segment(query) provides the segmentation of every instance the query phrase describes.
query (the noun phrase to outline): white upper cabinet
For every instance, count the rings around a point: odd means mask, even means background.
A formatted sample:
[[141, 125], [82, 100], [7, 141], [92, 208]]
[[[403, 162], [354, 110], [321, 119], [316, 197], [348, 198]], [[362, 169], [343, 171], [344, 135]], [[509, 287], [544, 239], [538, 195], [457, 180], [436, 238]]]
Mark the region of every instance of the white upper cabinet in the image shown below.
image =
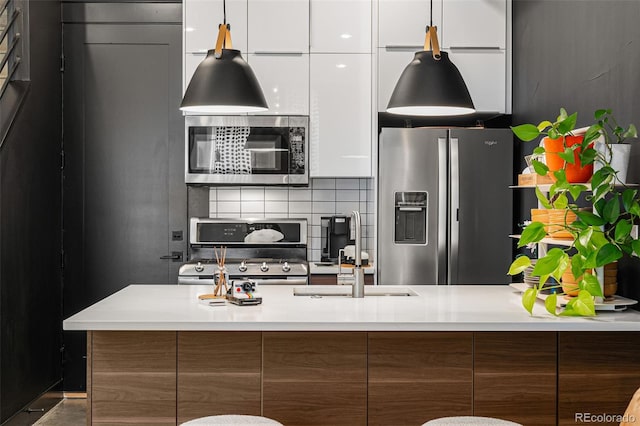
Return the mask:
[[507, 0], [443, 0], [443, 22], [441, 34], [442, 47], [446, 49], [467, 48], [506, 49], [507, 25]]
[[377, 104], [379, 112], [385, 112], [391, 95], [400, 76], [408, 64], [414, 59], [415, 50], [399, 50], [384, 48], [380, 48], [378, 56], [378, 102]]
[[[196, 53], [214, 49], [218, 31], [218, 25], [223, 22], [223, 0], [184, 0], [183, 6], [184, 10], [185, 52]], [[247, 0], [226, 0], [227, 21], [231, 28], [233, 48], [239, 50], [245, 55], [247, 51]]]
[[507, 100], [506, 87], [506, 59], [504, 50], [494, 50], [485, 52], [471, 51], [451, 51], [448, 56], [458, 68], [466, 83], [477, 111], [486, 111], [501, 112], [510, 111], [506, 104]]
[[203, 53], [186, 53], [184, 57], [184, 65], [183, 94], [186, 89], [197, 67], [207, 55]]
[[[426, 27], [430, 22], [430, 12], [429, 1], [421, 0], [379, 0], [379, 17], [378, 46], [383, 48], [394, 49], [404, 49], [408, 48], [421, 49], [424, 43]], [[442, 0], [433, 0], [433, 23], [438, 29], [438, 35], [440, 32], [442, 17]]]
[[272, 53], [276, 52], [295, 53], [308, 53], [309, 49], [309, 0], [248, 0], [248, 53]]
[[283, 55], [261, 54], [248, 54], [248, 61], [256, 76], [262, 88], [269, 107], [268, 111], [260, 114], [277, 115], [309, 115], [309, 54], [293, 54]]
[[353, 54], [330, 54], [311, 55], [310, 63], [311, 88], [310, 111], [310, 177], [370, 177], [372, 172], [371, 158], [372, 152], [372, 124], [371, 55]]
[[372, 49], [371, 42], [372, 24], [372, 0], [310, 0], [310, 53], [371, 53]]

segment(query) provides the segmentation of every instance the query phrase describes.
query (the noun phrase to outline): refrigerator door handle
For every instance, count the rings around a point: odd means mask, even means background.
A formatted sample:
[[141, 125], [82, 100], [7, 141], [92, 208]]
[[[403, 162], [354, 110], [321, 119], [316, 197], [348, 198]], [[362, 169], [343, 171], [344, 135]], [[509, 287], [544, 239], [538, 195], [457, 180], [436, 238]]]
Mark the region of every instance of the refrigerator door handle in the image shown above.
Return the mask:
[[459, 139], [451, 136], [450, 140], [449, 176], [450, 187], [449, 192], [449, 239], [448, 256], [449, 260], [448, 279], [448, 284], [458, 284], [458, 255], [459, 233], [459, 214], [460, 200], [459, 187], [460, 183], [459, 174]]
[[438, 196], [438, 235], [437, 242], [438, 246], [437, 251], [438, 255], [437, 268], [437, 274], [438, 284], [448, 284], [447, 260], [448, 256], [447, 237], [447, 216], [448, 194], [447, 181], [448, 179], [447, 138], [441, 137], [438, 140]]

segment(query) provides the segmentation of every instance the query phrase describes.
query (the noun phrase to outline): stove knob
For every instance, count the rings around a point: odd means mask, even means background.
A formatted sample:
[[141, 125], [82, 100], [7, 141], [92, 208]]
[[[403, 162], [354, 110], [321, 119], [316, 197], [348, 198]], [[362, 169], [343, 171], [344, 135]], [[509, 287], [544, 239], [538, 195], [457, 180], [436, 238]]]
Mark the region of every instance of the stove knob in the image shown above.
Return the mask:
[[282, 268], [283, 272], [290, 272], [291, 270], [291, 266], [287, 263], [289, 262], [284, 262], [284, 265], [283, 263]]
[[261, 266], [260, 265], [260, 270], [263, 272], [267, 272], [269, 269], [269, 267], [266, 262], [263, 262]]
[[241, 272], [246, 272], [247, 270], [246, 262], [243, 260], [237, 269]]
[[204, 269], [204, 267], [201, 262], [198, 262], [195, 267], [196, 268], [194, 268], [196, 272], [202, 272]]

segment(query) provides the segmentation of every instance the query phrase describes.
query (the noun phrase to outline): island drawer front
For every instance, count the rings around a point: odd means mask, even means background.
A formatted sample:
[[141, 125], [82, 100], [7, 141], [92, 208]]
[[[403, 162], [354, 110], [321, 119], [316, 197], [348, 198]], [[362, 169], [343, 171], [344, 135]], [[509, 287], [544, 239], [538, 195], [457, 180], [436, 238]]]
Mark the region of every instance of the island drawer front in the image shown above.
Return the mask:
[[449, 416], [453, 413], [457, 415], [472, 415], [473, 409], [473, 332], [369, 332], [368, 337], [368, 387], [369, 425], [412, 424], [421, 424], [432, 419]]
[[367, 420], [367, 402], [366, 397], [367, 375], [367, 340], [365, 332], [263, 332], [263, 415], [285, 424], [326, 425], [365, 425]]
[[[622, 416], [635, 391], [640, 387], [640, 332], [560, 332], [558, 346], [558, 425], [576, 425], [576, 413], [606, 414]], [[619, 425], [614, 417], [611, 422], [598, 424]]]
[[122, 423], [175, 424], [176, 396], [176, 332], [94, 331], [90, 340], [92, 347], [88, 372], [91, 376], [91, 420], [92, 424], [111, 423]]
[[508, 420], [528, 426], [548, 426], [556, 423], [556, 375], [557, 333], [535, 332], [509, 333], [499, 332], [475, 332], [474, 337], [474, 415], [492, 417]]
[[196, 418], [214, 415], [229, 414], [261, 415], [261, 378], [262, 332], [189, 332], [178, 332], [178, 395], [177, 408], [178, 424]]

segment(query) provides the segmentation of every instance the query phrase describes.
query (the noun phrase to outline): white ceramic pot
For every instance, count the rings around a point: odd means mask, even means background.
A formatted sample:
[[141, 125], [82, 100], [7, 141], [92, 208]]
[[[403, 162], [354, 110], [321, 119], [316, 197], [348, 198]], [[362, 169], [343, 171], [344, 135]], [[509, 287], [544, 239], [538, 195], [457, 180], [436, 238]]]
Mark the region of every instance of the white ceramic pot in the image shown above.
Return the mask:
[[[630, 144], [613, 144], [609, 145], [611, 149], [611, 153], [604, 143], [595, 143], [595, 149], [607, 159], [611, 158], [610, 163], [612, 168], [618, 172], [617, 175], [619, 180], [623, 183], [627, 183], [626, 181], [630, 156], [631, 146]], [[602, 164], [597, 160], [594, 164], [594, 173], [602, 168]]]

